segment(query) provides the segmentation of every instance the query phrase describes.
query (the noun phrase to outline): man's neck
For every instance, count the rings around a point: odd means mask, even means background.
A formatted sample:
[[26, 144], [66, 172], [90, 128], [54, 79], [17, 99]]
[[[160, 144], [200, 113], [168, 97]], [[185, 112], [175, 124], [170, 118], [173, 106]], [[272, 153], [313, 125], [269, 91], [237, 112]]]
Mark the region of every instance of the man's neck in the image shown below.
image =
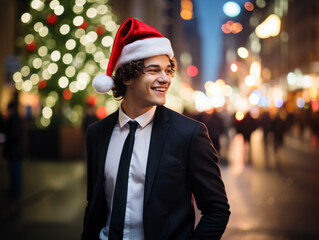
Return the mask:
[[153, 106], [143, 107], [138, 106], [133, 102], [126, 101], [124, 98], [121, 105], [122, 109], [126, 115], [132, 119], [134, 119], [141, 115], [150, 110]]

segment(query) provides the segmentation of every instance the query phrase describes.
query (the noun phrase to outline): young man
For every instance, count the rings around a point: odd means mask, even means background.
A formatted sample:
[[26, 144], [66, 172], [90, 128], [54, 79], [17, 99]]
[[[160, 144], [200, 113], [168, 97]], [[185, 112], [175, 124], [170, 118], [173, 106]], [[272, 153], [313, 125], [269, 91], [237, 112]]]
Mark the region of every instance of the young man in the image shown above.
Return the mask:
[[[157, 30], [135, 19], [127, 19], [120, 27], [117, 33], [108, 66], [107, 75], [94, 79], [93, 85], [98, 92], [106, 92], [112, 88], [114, 97], [123, 99], [118, 111], [89, 127], [87, 133], [87, 159], [88, 169], [87, 202], [82, 239], [98, 239], [161, 240], [170, 239], [174, 240], [197, 239], [220, 239], [228, 222], [230, 211], [218, 164], [218, 156], [208, 136], [206, 127], [202, 124], [190, 119], [164, 107], [166, 93], [170, 85], [175, 68], [172, 49], [169, 40], [161, 35]], [[194, 230], [195, 217], [193, 195], [203, 216]], [[115, 68], [115, 77], [110, 78]]]

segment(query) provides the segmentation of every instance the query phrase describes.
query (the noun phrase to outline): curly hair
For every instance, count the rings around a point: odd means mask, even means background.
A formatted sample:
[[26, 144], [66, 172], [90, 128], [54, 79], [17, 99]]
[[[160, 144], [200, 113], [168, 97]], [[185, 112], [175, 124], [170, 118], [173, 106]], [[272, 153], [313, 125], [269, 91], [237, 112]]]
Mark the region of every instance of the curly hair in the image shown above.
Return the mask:
[[[145, 66], [144, 65], [144, 59], [139, 59], [141, 60], [135, 60], [128, 63], [126, 63], [119, 67], [116, 71], [115, 76], [113, 76], [114, 86], [112, 90], [113, 90], [113, 94], [114, 98], [122, 99], [124, 97], [126, 90], [126, 85], [123, 83], [128, 81], [131, 79], [135, 79], [144, 73]], [[171, 69], [172, 75], [175, 71], [176, 64], [174, 59], [169, 59], [171, 65]]]

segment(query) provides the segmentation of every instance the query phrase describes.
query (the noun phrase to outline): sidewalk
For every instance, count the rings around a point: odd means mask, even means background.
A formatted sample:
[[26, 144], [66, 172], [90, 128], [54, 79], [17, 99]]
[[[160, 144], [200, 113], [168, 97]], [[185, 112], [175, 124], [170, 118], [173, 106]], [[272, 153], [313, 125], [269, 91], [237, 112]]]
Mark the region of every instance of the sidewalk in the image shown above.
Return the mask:
[[[302, 218], [307, 213], [318, 209], [312, 207], [313, 201], [319, 200], [315, 194], [309, 195], [319, 185], [316, 173], [318, 165], [319, 148], [311, 149], [310, 142], [299, 138], [294, 138], [290, 135], [286, 136], [284, 149], [281, 154], [283, 166], [283, 170], [279, 171], [272, 165], [271, 170], [265, 170], [265, 157], [261, 142], [262, 136], [260, 131], [255, 131], [253, 139], [253, 164], [247, 166], [244, 161], [244, 150], [242, 137], [237, 135], [232, 139], [229, 151], [230, 157], [229, 165], [222, 165], [221, 169], [230, 203], [232, 212], [231, 219], [223, 240], [234, 240], [238, 239], [245, 240], [265, 239], [274, 240], [281, 239], [282, 234], [294, 236], [289, 239], [309, 239], [317, 233], [312, 228], [309, 217], [298, 224], [298, 232], [290, 227], [295, 225], [295, 210]], [[23, 164], [24, 176], [22, 197], [19, 201], [12, 201], [6, 194], [7, 179], [6, 162], [0, 158], [0, 231], [4, 233], [1, 239], [6, 240], [44, 240], [72, 240], [80, 239], [85, 203], [86, 180], [84, 160], [73, 161], [57, 160], [25, 160]], [[307, 224], [309, 238], [298, 238], [298, 234], [305, 229]], [[280, 218], [285, 220], [280, 222]]]
[[0, 163], [0, 192], [1, 196], [0, 201], [0, 229], [6, 234], [0, 239], [6, 239], [10, 240], [19, 239], [30, 239], [34, 240], [39, 239], [79, 239], [82, 231], [82, 224], [85, 202], [85, 165], [83, 161], [72, 161], [64, 162], [61, 160], [44, 160], [40, 161], [30, 160], [25, 160], [23, 164], [23, 190], [21, 198], [16, 201], [12, 201], [6, 194], [7, 179], [6, 164], [3, 160]]
[[286, 134], [284, 141], [285, 141], [285, 145], [286, 147], [306, 153], [316, 155], [318, 158], [319, 160], [319, 140], [315, 139], [316, 138], [310, 139], [302, 137], [295, 137], [290, 134], [288, 134], [287, 136]]
[[317, 217], [319, 213], [319, 208], [317, 203], [319, 199], [318, 191], [319, 185], [319, 153], [318, 148], [311, 148], [310, 141], [305, 138], [296, 138], [291, 135], [286, 135], [284, 142], [284, 146], [275, 153], [272, 144], [265, 148], [263, 142], [263, 136], [261, 131], [257, 130], [252, 134], [251, 149], [252, 161], [249, 165], [245, 158], [247, 151], [241, 135], [234, 135], [231, 141], [229, 151], [229, 164], [227, 168], [222, 168], [222, 176], [224, 180], [232, 212], [223, 240], [254, 240], [258, 239], [267, 240], [306, 240], [319, 239], [319, 233], [317, 225]]

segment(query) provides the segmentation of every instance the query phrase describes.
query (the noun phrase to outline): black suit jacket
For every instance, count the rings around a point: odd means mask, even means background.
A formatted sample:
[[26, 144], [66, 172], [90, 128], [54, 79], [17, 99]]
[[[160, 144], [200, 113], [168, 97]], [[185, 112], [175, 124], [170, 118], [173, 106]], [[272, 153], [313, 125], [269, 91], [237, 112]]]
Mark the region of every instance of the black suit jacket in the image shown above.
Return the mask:
[[[216, 239], [220, 239], [228, 222], [230, 211], [218, 164], [218, 156], [208, 136], [206, 127], [201, 123], [186, 117], [164, 107], [157, 107], [154, 119], [145, 179], [144, 207], [143, 218], [145, 240], [155, 240]], [[87, 132], [87, 175], [88, 179], [87, 194], [87, 205], [84, 220], [84, 228], [82, 239], [95, 240], [106, 223], [106, 203], [103, 186], [104, 176], [104, 167], [108, 145], [115, 124], [118, 118], [118, 111], [108, 117], [90, 126]], [[196, 203], [203, 216], [195, 230], [194, 225], [195, 216], [193, 196], [195, 197]]]

